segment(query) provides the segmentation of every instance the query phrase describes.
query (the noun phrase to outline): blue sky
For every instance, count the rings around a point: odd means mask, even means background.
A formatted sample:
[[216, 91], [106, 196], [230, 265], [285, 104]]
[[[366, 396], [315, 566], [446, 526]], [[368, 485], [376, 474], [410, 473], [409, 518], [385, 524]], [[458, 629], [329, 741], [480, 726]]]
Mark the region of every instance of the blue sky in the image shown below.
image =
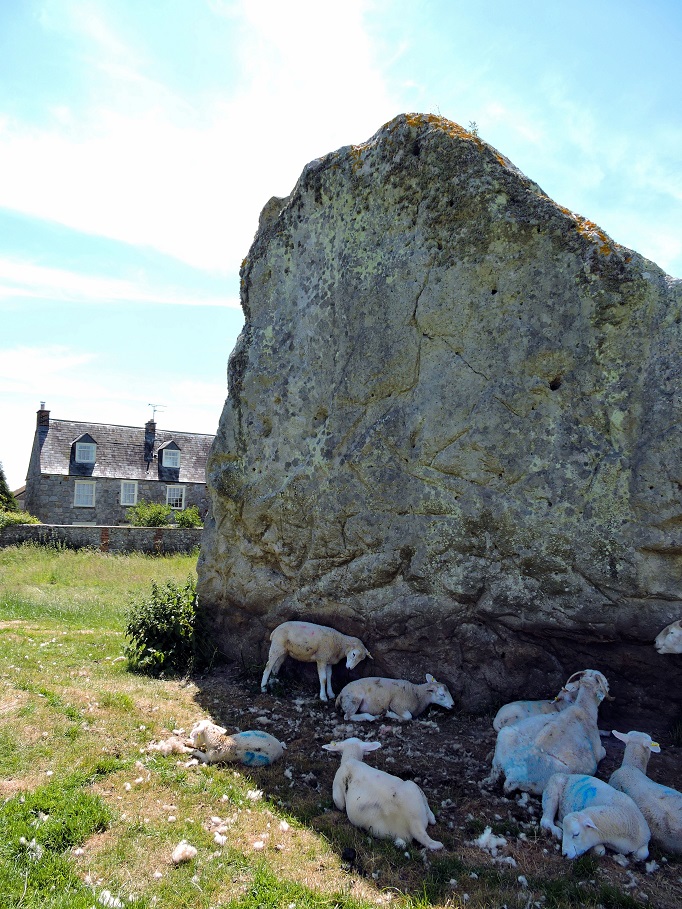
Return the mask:
[[475, 120], [482, 138], [498, 148], [559, 203], [597, 222], [613, 239], [646, 255], [674, 276], [682, 277], [682, 7], [677, 0], [571, 0], [345, 0], [339, 3], [302, 0], [0, 0], [0, 458], [13, 489], [24, 483], [38, 404], [44, 400], [55, 418], [142, 425], [151, 415], [150, 403], [166, 405], [156, 414], [160, 428], [214, 433], [226, 394], [226, 363], [243, 323], [238, 301], [238, 270], [253, 238], [261, 208], [272, 195], [287, 196], [307, 161], [347, 144], [363, 142], [400, 111], [436, 112], [465, 126]]

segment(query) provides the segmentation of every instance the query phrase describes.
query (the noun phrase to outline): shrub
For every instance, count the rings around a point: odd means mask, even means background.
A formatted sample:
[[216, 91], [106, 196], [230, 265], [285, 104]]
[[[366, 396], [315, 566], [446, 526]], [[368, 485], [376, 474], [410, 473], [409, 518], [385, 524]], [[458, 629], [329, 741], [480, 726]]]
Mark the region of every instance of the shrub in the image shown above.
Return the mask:
[[137, 504], [129, 508], [127, 514], [128, 523], [134, 526], [149, 527], [157, 527], [168, 526], [170, 522], [169, 519], [172, 509], [167, 505], [140, 500]]
[[18, 506], [15, 498], [8, 485], [2, 464], [0, 462], [0, 509], [13, 512], [18, 511]]
[[163, 586], [152, 581], [150, 598], [132, 602], [127, 619], [126, 636], [132, 642], [124, 647], [129, 669], [153, 675], [166, 674], [188, 674], [193, 671], [196, 661], [195, 631], [196, 617], [196, 584], [193, 577], [189, 577], [182, 587], [169, 579]]
[[197, 506], [190, 506], [185, 509], [176, 513], [176, 522], [179, 527], [186, 528], [193, 528], [202, 527], [203, 523], [200, 516], [199, 511]]
[[0, 508], [0, 529], [10, 525], [31, 524], [37, 524], [41, 523], [40, 520], [27, 512], [23, 511], [7, 511]]

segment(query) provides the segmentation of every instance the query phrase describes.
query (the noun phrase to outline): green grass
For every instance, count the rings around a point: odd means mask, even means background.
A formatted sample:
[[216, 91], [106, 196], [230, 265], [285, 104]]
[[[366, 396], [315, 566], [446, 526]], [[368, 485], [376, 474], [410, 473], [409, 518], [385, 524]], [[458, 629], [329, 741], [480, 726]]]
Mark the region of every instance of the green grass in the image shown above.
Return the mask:
[[[413, 844], [407, 851], [367, 836], [333, 809], [329, 788], [290, 791], [283, 782], [281, 764], [252, 774], [240, 767], [186, 766], [184, 757], [144, 751], [147, 745], [207, 713], [197, 686], [177, 679], [164, 680], [128, 672], [122, 655], [127, 612], [131, 599], [147, 595], [152, 581], [182, 583], [194, 569], [196, 556], [151, 557], [23, 546], [0, 550], [0, 784], [0, 906], [4, 909], [97, 909], [104, 889], [133, 909], [219, 909], [288, 909], [365, 909], [387, 905], [400, 909], [489, 909], [527, 906], [626, 909], [642, 904], [600, 878], [600, 863], [589, 857], [561, 866], [561, 876], [543, 874], [542, 843], [536, 845], [537, 874], [526, 873], [530, 889], [520, 890], [518, 869], [493, 867], [479, 851], [435, 853], [424, 860]], [[196, 858], [175, 868], [169, 857], [183, 837], [198, 849]], [[209, 822], [216, 815], [229, 821], [227, 842], [219, 848]], [[454, 816], [469, 841], [484, 829], [481, 820]], [[304, 770], [322, 777], [326, 759], [313, 749]], [[512, 829], [510, 820], [502, 820], [498, 832]], [[264, 789], [265, 797], [253, 800], [253, 789]]]

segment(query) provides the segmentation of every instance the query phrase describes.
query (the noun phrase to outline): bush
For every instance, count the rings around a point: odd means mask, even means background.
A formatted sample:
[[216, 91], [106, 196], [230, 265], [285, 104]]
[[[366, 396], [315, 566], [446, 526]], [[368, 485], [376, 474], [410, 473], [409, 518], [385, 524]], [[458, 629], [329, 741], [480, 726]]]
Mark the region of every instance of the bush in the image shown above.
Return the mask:
[[156, 527], [169, 526], [170, 522], [169, 519], [172, 509], [167, 505], [140, 500], [137, 504], [129, 508], [127, 514], [127, 519], [128, 523], [134, 526], [147, 527]]
[[14, 512], [18, 511], [18, 505], [16, 500], [8, 485], [2, 464], [0, 462], [0, 509], [7, 511]]
[[124, 647], [129, 669], [153, 675], [166, 674], [186, 675], [194, 671], [196, 660], [195, 633], [196, 613], [196, 582], [189, 576], [183, 587], [170, 580], [163, 585], [152, 582], [151, 596], [147, 599], [132, 602], [127, 619], [126, 636], [132, 642]]
[[176, 522], [179, 527], [186, 528], [193, 528], [202, 527], [203, 523], [200, 516], [199, 511], [197, 506], [190, 506], [185, 509], [176, 513]]
[[7, 511], [0, 509], [0, 529], [10, 525], [31, 524], [41, 524], [40, 520], [27, 512], [23, 511]]

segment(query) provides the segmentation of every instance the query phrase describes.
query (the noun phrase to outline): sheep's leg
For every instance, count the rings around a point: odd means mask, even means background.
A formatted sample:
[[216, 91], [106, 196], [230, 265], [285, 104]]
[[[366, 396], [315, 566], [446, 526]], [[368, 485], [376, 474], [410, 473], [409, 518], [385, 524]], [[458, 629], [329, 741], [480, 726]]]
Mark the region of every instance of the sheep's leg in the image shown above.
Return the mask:
[[390, 710], [386, 710], [386, 717], [400, 721], [406, 721], [412, 719], [412, 715], [410, 711], [405, 711], [400, 714], [398, 714]]
[[550, 782], [543, 794], [542, 802], [543, 812], [540, 824], [541, 829], [548, 831], [555, 837], [561, 841], [563, 834], [562, 828], [554, 823], [558, 810], [560, 797], [560, 793], [559, 789], [555, 783]]
[[351, 717], [346, 716], [345, 719], [350, 720], [355, 722], [364, 721], [373, 721], [377, 719], [377, 717], [369, 713], [357, 713], [350, 716]]
[[419, 828], [419, 829], [410, 831], [414, 839], [422, 845], [431, 850], [438, 850], [443, 848], [443, 844], [441, 842], [433, 840], [424, 829]]
[[[323, 662], [317, 662], [317, 667], [320, 686], [320, 699], [324, 702], [328, 701], [328, 697], [327, 690], [331, 690], [331, 685], [327, 678], [327, 672], [331, 673], [331, 666], [329, 666]], [[332, 691], [331, 696], [334, 696]]]
[[325, 674], [326, 686], [327, 694], [329, 699], [333, 699], [335, 696], [334, 692], [332, 688], [332, 664], [325, 664]]
[[261, 690], [266, 692], [269, 676], [276, 677], [278, 672], [286, 657], [286, 651], [283, 653], [271, 648], [266, 666], [261, 681]]

